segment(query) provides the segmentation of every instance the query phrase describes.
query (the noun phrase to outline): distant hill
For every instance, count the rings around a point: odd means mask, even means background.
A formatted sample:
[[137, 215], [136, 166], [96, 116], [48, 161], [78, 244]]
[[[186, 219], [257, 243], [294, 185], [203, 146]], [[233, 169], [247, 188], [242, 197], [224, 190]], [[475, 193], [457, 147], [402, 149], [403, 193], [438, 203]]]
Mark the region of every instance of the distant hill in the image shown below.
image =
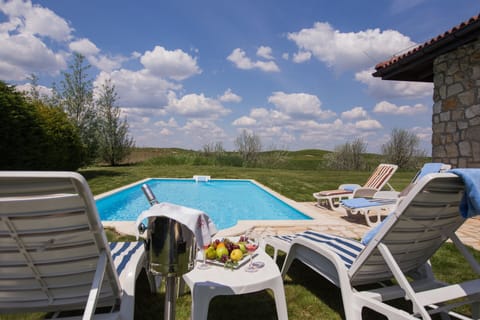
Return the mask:
[[[210, 165], [241, 166], [241, 160], [237, 152], [228, 151], [221, 154], [206, 154], [200, 151], [177, 148], [150, 148], [135, 148], [130, 156], [125, 160], [125, 164], [137, 164], [142, 163], [156, 165], [180, 165], [184, 164], [201, 165]], [[292, 151], [280, 150], [264, 151], [259, 154], [259, 160], [256, 167], [302, 170], [317, 170], [324, 167], [325, 159], [325, 155], [331, 153], [331, 151], [316, 149], [303, 149], [305, 150]], [[382, 156], [377, 154], [365, 154], [364, 158], [369, 168], [377, 165], [381, 162]]]

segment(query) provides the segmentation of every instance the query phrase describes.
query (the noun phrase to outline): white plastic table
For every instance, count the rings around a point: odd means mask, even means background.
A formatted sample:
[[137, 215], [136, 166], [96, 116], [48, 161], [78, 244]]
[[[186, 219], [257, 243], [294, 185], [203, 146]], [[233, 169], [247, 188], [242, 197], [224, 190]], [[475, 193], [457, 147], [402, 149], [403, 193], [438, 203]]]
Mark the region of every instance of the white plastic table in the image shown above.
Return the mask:
[[283, 282], [279, 268], [269, 255], [268, 255], [260, 248], [256, 251], [257, 255], [254, 257], [254, 261], [262, 261], [265, 265], [256, 272], [247, 272], [243, 269], [247, 268], [248, 262], [237, 269], [233, 270], [222, 267], [224, 266], [211, 265], [210, 269], [202, 270], [196, 267], [191, 271], [183, 275], [184, 280], [191, 290], [192, 300], [192, 304], [191, 311], [193, 320], [202, 320], [207, 319], [209, 304], [212, 298], [219, 295], [230, 295], [250, 293], [269, 289], [273, 290], [278, 319], [283, 320], [288, 318]]

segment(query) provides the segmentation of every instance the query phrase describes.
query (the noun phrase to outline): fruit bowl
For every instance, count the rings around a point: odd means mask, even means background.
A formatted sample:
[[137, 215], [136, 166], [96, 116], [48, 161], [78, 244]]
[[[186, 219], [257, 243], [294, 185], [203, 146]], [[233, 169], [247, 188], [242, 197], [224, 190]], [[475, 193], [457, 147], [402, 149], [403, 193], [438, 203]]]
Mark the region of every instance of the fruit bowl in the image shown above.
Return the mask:
[[249, 261], [249, 257], [245, 244], [248, 239], [242, 235], [238, 240], [234, 240], [227, 238], [219, 239], [215, 239], [204, 252], [206, 255], [206, 261], [209, 263], [234, 269], [238, 268], [248, 261]]

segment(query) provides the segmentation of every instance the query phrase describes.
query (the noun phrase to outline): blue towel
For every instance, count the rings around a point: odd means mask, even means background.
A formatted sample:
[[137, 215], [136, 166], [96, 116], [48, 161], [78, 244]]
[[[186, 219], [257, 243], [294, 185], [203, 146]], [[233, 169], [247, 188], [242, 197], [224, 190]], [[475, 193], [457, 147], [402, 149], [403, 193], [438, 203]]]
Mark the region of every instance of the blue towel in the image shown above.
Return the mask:
[[381, 203], [374, 201], [376, 200], [371, 200], [363, 198], [354, 198], [350, 199], [342, 200], [341, 203], [345, 206], [351, 208], [361, 208], [381, 205]]
[[464, 218], [472, 217], [480, 214], [480, 169], [457, 169], [459, 168], [448, 171], [459, 176], [463, 181], [465, 185], [465, 192], [460, 204], [459, 208], [461, 213]]
[[431, 173], [436, 173], [440, 172], [441, 169], [444, 164], [442, 163], [426, 163], [424, 165], [416, 178], [416, 181], [418, 181], [424, 176]]
[[350, 191], [352, 192], [358, 188], [359, 188], [359, 186], [355, 184], [346, 184], [348, 185], [343, 185], [342, 188], [344, 190]]
[[368, 231], [364, 234], [360, 242], [366, 246], [374, 237], [380, 230], [388, 220], [389, 219], [393, 216], [392, 212], [389, 214], [388, 214], [386, 218], [374, 227]]

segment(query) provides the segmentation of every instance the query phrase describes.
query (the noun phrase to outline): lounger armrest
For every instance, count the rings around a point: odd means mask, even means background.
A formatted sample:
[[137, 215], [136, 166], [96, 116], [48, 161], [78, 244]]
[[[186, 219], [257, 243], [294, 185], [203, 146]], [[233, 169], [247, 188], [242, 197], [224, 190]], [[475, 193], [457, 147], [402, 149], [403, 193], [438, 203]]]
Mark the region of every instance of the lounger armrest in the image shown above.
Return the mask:
[[358, 188], [360, 189], [356, 189], [353, 194], [353, 198], [372, 198], [378, 191], [377, 189], [369, 188]]
[[108, 261], [105, 250], [100, 253], [99, 257], [96, 270], [89, 295], [87, 301], [82, 319], [92, 319], [93, 315], [95, 312], [96, 307], [101, 290], [101, 288], [105, 274]]
[[400, 192], [396, 191], [377, 191], [373, 196], [374, 199], [395, 199], [399, 198], [400, 194]]
[[348, 269], [345, 267], [345, 263], [341, 259], [331, 248], [323, 244], [319, 243], [313, 246], [311, 241], [298, 237], [293, 240], [281, 271], [282, 277], [284, 279], [294, 259], [297, 259], [324, 277], [332, 283], [339, 287], [350, 287], [349, 280], [347, 273]]

